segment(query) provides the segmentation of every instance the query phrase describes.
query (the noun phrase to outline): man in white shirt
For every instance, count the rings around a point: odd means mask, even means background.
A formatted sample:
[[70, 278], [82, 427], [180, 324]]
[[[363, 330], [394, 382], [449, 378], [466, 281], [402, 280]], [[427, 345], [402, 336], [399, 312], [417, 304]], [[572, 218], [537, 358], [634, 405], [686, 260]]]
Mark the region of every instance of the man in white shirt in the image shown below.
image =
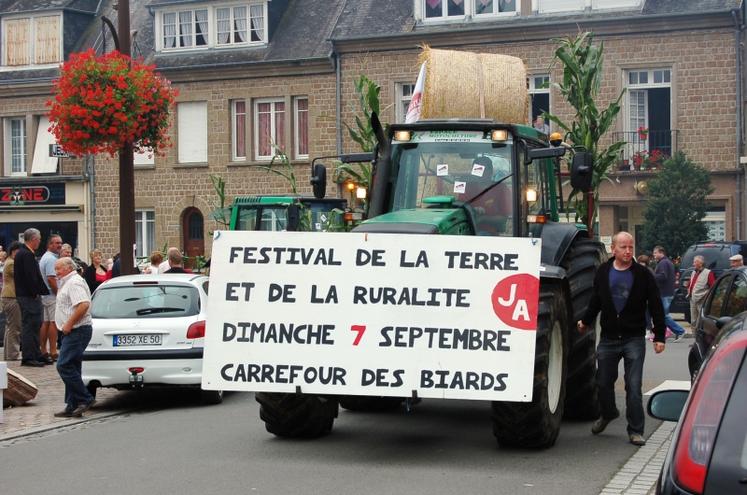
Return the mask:
[[64, 410], [54, 414], [55, 417], [80, 417], [92, 406], [95, 401], [83, 382], [81, 374], [82, 360], [83, 353], [91, 339], [92, 333], [92, 321], [90, 313], [91, 296], [87, 283], [75, 270], [75, 263], [70, 257], [59, 258], [54, 267], [57, 277], [58, 288], [55, 312], [55, 320], [58, 327], [64, 335], [57, 363], [57, 370], [65, 385], [65, 400], [66, 406]]

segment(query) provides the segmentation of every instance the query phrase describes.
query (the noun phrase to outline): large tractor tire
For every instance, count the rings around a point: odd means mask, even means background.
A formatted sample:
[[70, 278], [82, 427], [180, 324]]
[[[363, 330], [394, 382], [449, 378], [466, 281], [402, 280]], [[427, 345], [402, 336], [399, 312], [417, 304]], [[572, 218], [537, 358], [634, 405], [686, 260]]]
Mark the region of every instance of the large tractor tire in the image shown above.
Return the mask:
[[553, 446], [559, 433], [564, 406], [567, 365], [567, 338], [568, 318], [565, 294], [557, 287], [541, 287], [536, 341], [533, 397], [531, 402], [492, 402], [493, 432], [499, 444], [505, 446], [531, 448], [547, 448]]
[[405, 398], [393, 397], [361, 396], [342, 396], [339, 400], [340, 406], [347, 410], [359, 412], [381, 412], [395, 410], [405, 401]]
[[255, 397], [260, 404], [260, 418], [265, 422], [266, 430], [271, 433], [280, 437], [299, 438], [315, 438], [328, 434], [332, 429], [334, 420], [338, 415], [338, 403], [336, 399], [325, 396], [285, 393], [257, 393]]
[[596, 381], [596, 331], [590, 330], [582, 334], [576, 330], [576, 322], [582, 318], [588, 306], [592, 294], [594, 277], [597, 269], [605, 260], [606, 254], [602, 244], [587, 238], [577, 238], [568, 253], [564, 265], [567, 272], [572, 312], [572, 317], [569, 322], [569, 345], [567, 389], [565, 403], [565, 418], [579, 420], [595, 420], [600, 414]]

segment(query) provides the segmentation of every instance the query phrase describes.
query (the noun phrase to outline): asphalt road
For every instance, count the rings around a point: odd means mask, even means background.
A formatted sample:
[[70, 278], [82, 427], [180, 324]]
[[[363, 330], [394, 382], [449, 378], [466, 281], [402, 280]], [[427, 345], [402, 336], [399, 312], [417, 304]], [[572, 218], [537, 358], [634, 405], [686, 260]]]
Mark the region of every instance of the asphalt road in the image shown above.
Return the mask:
[[[282, 440], [267, 434], [258, 416], [258, 405], [251, 394], [230, 394], [220, 406], [201, 406], [195, 394], [172, 393], [143, 395], [127, 392], [123, 400], [130, 400], [138, 411], [0, 443], [0, 490], [5, 495], [38, 493], [73, 494], [88, 493], [111, 494], [156, 493], [359, 494], [597, 494], [637, 448], [627, 443], [624, 419], [613, 422], [605, 433], [595, 438], [589, 433], [590, 423], [564, 422], [556, 447], [542, 451], [506, 449], [498, 447], [492, 436], [487, 402], [425, 400], [411, 412], [376, 414], [341, 411], [331, 436], [311, 441]], [[666, 379], [687, 380], [686, 355], [691, 339], [669, 344], [663, 355], [647, 355], [644, 389], [652, 388]], [[654, 431], [659, 422], [647, 418], [647, 435]], [[623, 408], [622, 394], [618, 394], [618, 405]]]

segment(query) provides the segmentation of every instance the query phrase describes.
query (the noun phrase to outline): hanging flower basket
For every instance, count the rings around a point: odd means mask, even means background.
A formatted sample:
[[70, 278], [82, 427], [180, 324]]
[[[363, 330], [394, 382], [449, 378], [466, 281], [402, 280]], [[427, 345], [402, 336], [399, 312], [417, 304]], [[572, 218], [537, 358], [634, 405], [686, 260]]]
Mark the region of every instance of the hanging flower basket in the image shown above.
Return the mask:
[[66, 152], [78, 155], [106, 152], [113, 156], [127, 143], [131, 143], [136, 152], [153, 152], [160, 154], [171, 144], [168, 135], [170, 111], [178, 92], [170, 86], [170, 82], [155, 72], [154, 68], [115, 51], [97, 57], [92, 49], [84, 52], [71, 55], [70, 60], [63, 64], [59, 79], [54, 82], [53, 99], [48, 102], [51, 131]]

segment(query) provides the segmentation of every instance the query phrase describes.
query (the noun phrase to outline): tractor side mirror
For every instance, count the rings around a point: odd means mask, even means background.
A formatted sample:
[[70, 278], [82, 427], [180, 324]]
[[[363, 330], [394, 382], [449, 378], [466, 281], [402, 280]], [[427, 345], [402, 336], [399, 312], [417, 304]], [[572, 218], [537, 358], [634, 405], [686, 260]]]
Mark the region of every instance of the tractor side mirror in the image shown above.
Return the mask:
[[326, 167], [322, 164], [315, 164], [312, 169], [312, 175], [310, 181], [313, 191], [314, 196], [319, 199], [324, 199], [326, 192]]
[[297, 231], [300, 223], [300, 209], [299, 205], [295, 204], [288, 205], [287, 216], [287, 231]]
[[585, 192], [589, 191], [592, 185], [593, 165], [592, 154], [587, 152], [576, 152], [573, 158], [571, 169], [571, 185], [573, 189]]

